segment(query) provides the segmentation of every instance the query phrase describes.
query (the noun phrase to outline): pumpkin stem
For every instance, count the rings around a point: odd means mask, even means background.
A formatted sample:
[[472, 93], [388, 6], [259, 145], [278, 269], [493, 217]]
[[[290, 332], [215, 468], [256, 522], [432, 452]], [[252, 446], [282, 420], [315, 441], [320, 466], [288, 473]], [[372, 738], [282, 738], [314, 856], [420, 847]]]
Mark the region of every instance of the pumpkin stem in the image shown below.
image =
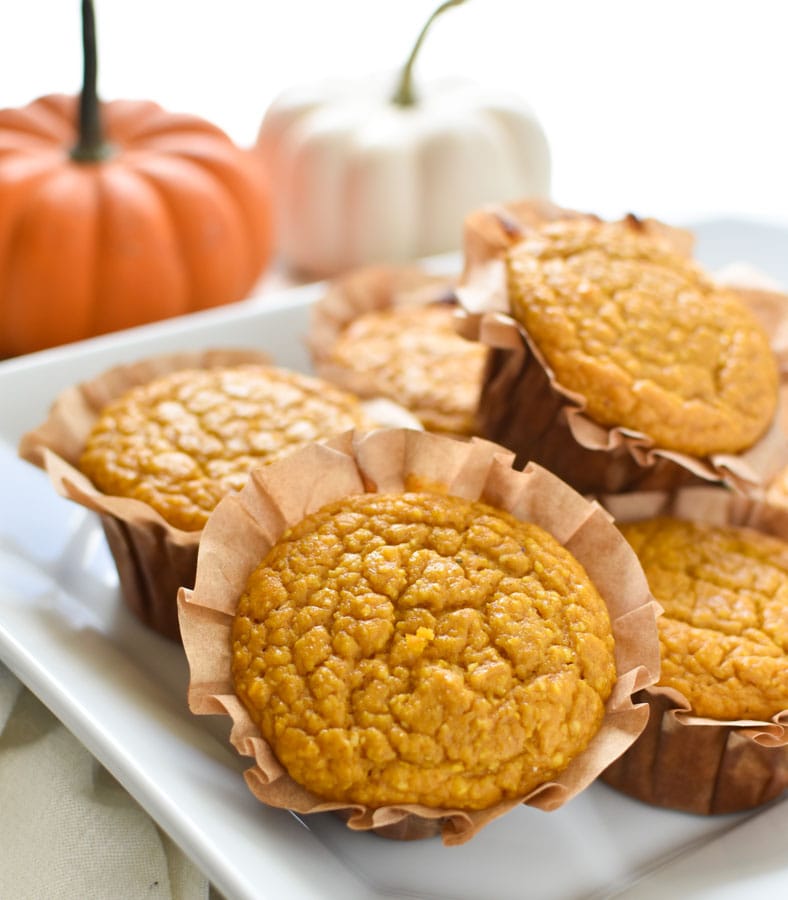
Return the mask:
[[84, 68], [83, 73], [83, 84], [79, 106], [79, 126], [78, 141], [71, 151], [71, 159], [80, 162], [98, 162], [111, 155], [111, 147], [104, 139], [100, 111], [100, 104], [97, 93], [97, 59], [95, 18], [92, 0], [82, 0], [82, 31]]
[[413, 67], [424, 40], [434, 21], [448, 9], [462, 4], [466, 0], [444, 0], [432, 14], [423, 27], [401, 73], [397, 89], [391, 99], [394, 104], [405, 107], [415, 105], [416, 99], [413, 87]]

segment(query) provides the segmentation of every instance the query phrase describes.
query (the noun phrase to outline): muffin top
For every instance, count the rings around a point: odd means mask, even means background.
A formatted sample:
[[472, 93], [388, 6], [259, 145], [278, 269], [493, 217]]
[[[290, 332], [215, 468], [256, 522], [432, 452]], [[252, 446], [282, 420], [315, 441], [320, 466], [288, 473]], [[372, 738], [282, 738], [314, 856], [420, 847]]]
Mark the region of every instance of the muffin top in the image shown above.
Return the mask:
[[544, 530], [484, 504], [435, 492], [352, 495], [323, 508], [284, 533], [249, 579], [233, 625], [232, 668], [236, 691], [278, 758], [293, 779], [322, 799], [377, 806], [418, 802], [434, 808], [481, 809], [523, 795], [561, 772], [598, 731], [616, 675], [610, 622], [606, 606], [579, 562]]
[[586, 397], [587, 415], [604, 426], [620, 426], [646, 433], [661, 447], [699, 456], [747, 449], [765, 433], [773, 417], [777, 400], [777, 369], [766, 335], [737, 294], [715, 285], [693, 261], [677, 253], [667, 243], [642, 233], [634, 217], [620, 222], [558, 221], [540, 228], [506, 253], [511, 313], [525, 327], [561, 385]]
[[228, 491], [242, 489], [251, 469], [288, 453], [301, 445], [355, 428], [371, 427], [357, 398], [318, 379], [267, 366], [253, 365], [180, 370], [129, 390], [103, 410], [93, 428], [80, 459], [79, 467], [103, 493], [140, 499], [154, 508], [173, 526], [185, 530], [201, 530], [214, 506]]
[[665, 517], [619, 526], [641, 561], [652, 592], [666, 612], [658, 621], [662, 661], [660, 684], [677, 689], [688, 699], [695, 714], [721, 720], [753, 719], [765, 720], [788, 707], [788, 543], [751, 529], [715, 526]]
[[411, 410], [428, 430], [472, 435], [486, 356], [485, 348], [458, 335], [453, 326], [453, 306], [444, 303], [421, 306], [395, 307], [363, 313], [341, 332], [327, 361], [351, 380], [344, 382], [365, 397], [382, 396], [394, 400]]

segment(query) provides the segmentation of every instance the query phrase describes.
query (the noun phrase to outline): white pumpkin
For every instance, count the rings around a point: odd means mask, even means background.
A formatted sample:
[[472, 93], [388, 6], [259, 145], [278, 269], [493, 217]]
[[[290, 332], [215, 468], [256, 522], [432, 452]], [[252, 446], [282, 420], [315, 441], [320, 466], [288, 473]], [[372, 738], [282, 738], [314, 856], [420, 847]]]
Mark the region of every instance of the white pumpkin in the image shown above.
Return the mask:
[[398, 262], [460, 248], [463, 218], [469, 211], [489, 203], [549, 194], [551, 157], [543, 128], [529, 106], [519, 96], [458, 80], [435, 82], [414, 93], [410, 83], [413, 61], [432, 18], [426, 25], [402, 74], [385, 78], [326, 82], [294, 88], [279, 96], [267, 110], [256, 142], [272, 181], [280, 256], [288, 267], [321, 277], [372, 262]]

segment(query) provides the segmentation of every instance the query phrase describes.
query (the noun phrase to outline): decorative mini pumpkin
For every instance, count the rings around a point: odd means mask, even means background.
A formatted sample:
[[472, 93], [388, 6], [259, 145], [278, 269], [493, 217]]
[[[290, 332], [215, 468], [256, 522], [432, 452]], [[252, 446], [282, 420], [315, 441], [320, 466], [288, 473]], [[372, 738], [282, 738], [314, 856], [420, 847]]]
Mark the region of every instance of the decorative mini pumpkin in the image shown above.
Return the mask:
[[92, 3], [83, 0], [84, 86], [80, 99], [58, 95], [42, 97], [24, 108], [0, 110], [0, 357], [20, 354], [245, 298], [270, 258], [272, 243], [270, 201], [264, 171], [251, 153], [236, 146], [219, 128], [195, 116], [170, 114], [149, 100], [99, 103], [96, 92], [96, 51]]
[[464, 0], [448, 0], [436, 10], [425, 25], [400, 76], [398, 88], [392, 92], [388, 79], [316, 83], [286, 91], [273, 102], [263, 119], [256, 145], [276, 185], [275, 206], [280, 255], [291, 268], [322, 277], [370, 262], [396, 262], [460, 248], [463, 216], [487, 203], [531, 196], [546, 196], [549, 190], [550, 166], [548, 143], [540, 123], [521, 98], [486, 89], [469, 81], [440, 81], [418, 96], [413, 88], [413, 66], [429, 27], [439, 14]]

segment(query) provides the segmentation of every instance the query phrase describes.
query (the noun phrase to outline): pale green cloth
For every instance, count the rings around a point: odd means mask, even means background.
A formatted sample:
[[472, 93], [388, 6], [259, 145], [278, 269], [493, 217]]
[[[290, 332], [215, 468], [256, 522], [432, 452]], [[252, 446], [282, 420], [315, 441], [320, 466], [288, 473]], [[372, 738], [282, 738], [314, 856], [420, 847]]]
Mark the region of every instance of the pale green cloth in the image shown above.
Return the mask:
[[205, 900], [215, 896], [207, 880], [122, 787], [73, 736], [5, 667], [0, 664], [0, 897], [21, 900], [106, 900], [111, 897], [126, 900]]

